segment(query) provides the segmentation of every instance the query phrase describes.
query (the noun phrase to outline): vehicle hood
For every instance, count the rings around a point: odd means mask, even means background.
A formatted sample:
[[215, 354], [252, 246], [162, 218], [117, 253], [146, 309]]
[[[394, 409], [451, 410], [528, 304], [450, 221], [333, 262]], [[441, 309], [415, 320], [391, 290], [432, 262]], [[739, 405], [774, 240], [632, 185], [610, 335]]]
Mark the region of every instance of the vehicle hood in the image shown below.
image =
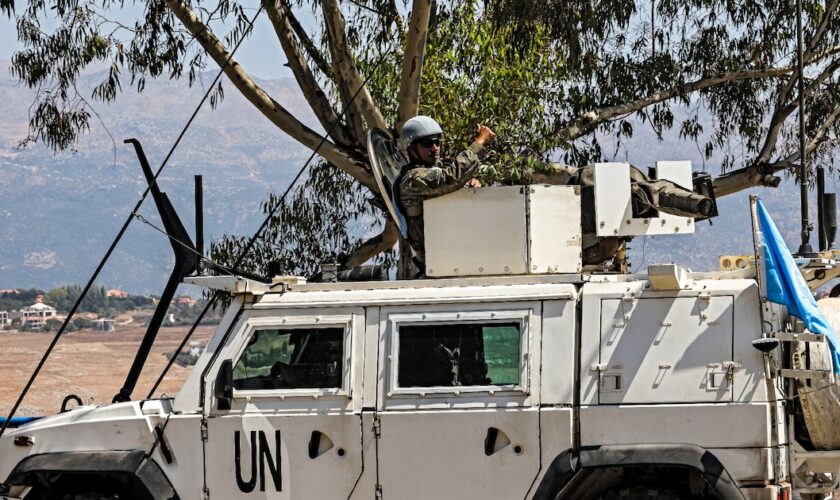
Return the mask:
[[[14, 429], [8, 429], [0, 439], [0, 481], [4, 480], [15, 466], [21, 460], [30, 455], [68, 451], [81, 451], [151, 449], [155, 439], [153, 429], [156, 423], [166, 418], [168, 406], [157, 400], [137, 401], [100, 406], [80, 406], [69, 411], [37, 420]], [[31, 437], [31, 444], [15, 443], [17, 437]]]

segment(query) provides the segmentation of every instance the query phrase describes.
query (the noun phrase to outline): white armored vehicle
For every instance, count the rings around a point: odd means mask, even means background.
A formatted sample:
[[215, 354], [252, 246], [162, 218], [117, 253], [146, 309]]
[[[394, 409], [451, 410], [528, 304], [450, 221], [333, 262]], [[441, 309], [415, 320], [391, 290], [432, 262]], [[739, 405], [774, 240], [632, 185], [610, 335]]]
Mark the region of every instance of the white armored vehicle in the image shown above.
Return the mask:
[[[568, 186], [510, 186], [464, 190], [426, 203], [427, 279], [403, 281], [308, 283], [298, 278], [276, 277], [271, 284], [240, 277], [193, 277], [186, 281], [231, 293], [234, 300], [177, 397], [80, 407], [6, 431], [0, 442], [1, 493], [11, 498], [348, 499], [761, 499], [822, 498], [837, 487], [840, 451], [818, 448], [807, 432], [826, 423], [805, 416], [797, 394], [833, 382], [831, 370], [796, 364], [796, 341], [820, 342], [764, 297], [759, 265], [713, 273], [693, 273], [677, 265], [652, 265], [636, 274], [590, 272], [581, 266], [580, 189]], [[595, 196], [599, 235], [692, 233], [694, 220], [664, 214], [646, 219], [632, 218], [627, 164], [599, 164]], [[662, 163], [659, 176], [682, 183], [691, 165]], [[822, 260], [822, 279], [834, 261]]]

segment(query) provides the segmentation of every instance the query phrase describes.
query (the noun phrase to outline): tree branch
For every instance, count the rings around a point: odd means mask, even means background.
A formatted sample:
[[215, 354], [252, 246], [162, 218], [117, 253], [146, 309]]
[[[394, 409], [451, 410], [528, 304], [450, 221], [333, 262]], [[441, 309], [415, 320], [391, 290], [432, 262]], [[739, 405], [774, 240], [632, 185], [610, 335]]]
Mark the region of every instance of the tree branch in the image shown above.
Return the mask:
[[414, 0], [410, 19], [403, 64], [399, 96], [399, 104], [395, 128], [399, 130], [406, 120], [418, 114], [420, 95], [420, 86], [431, 8], [431, 0]]
[[[713, 183], [716, 196], [725, 196], [749, 188], [759, 186], [777, 187], [781, 179], [774, 174], [780, 171], [797, 167], [800, 159], [799, 150], [782, 159], [772, 163], [756, 164], [728, 173], [714, 179]], [[805, 149], [806, 155], [812, 153], [824, 139], [829, 130], [836, 122], [840, 114], [840, 106], [837, 106], [821, 125], [818, 129], [813, 139], [807, 144]]]
[[389, 12], [390, 20], [396, 25], [398, 33], [403, 33], [404, 29], [403, 21], [398, 8], [395, 0], [389, 0], [388, 4], [389, 8]]
[[815, 31], [814, 35], [808, 42], [808, 47], [804, 54], [804, 60], [808, 60], [812, 55], [814, 50], [821, 40], [828, 28], [833, 14], [836, 9], [838, 4], [838, 0], [831, 0], [826, 7], [823, 18], [821, 19], [820, 23]]
[[350, 90], [341, 80], [336, 83], [344, 110], [344, 115], [346, 119], [347, 128], [361, 149], [364, 150], [366, 142], [366, 137], [365, 133], [366, 129], [363, 117], [359, 112], [357, 104], [353, 98], [353, 94]]
[[318, 69], [329, 78], [333, 78], [333, 73], [328, 61], [323, 56], [295, 16], [291, 15], [291, 11], [288, 19], [298, 39], [308, 55]]
[[781, 179], [774, 174], [783, 168], [775, 170], [769, 169], [761, 169], [755, 165], [751, 165], [740, 169], [729, 172], [713, 179], [714, 192], [716, 197], [724, 196], [757, 186], [776, 187], [780, 184]]
[[593, 130], [597, 124], [615, 117], [635, 112], [657, 103], [682, 95], [712, 87], [726, 82], [743, 80], [755, 78], [765, 78], [783, 75], [792, 72], [792, 67], [784, 67], [780, 68], [768, 68], [756, 70], [746, 70], [719, 74], [674, 87], [643, 98], [618, 105], [603, 107], [586, 113], [575, 119], [569, 124], [555, 129], [554, 136], [562, 141], [572, 140]]
[[[755, 163], [762, 164], [768, 162], [777, 143], [778, 137], [785, 120], [798, 108], [798, 100], [792, 100], [787, 106], [781, 107], [781, 99], [777, 98], [777, 103], [768, 128], [768, 132], [761, 150], [756, 158]], [[840, 59], [837, 59], [827, 66], [816, 79], [812, 80], [805, 89], [805, 96], [812, 94], [819, 86], [823, 82], [840, 67]], [[797, 81], [792, 75], [789, 81], [788, 88], [791, 87], [791, 83]]]
[[275, 125], [300, 143], [319, 154], [329, 162], [347, 173], [374, 192], [378, 192], [372, 175], [363, 165], [352, 158], [344, 151], [329, 141], [323, 141], [322, 137], [299, 121], [255, 83], [248, 73], [233, 59], [228, 51], [215, 35], [197, 16], [183, 0], [166, 0], [166, 4], [173, 13], [184, 25], [219, 66], [224, 68], [224, 73], [241, 93], [247, 99]]
[[324, 129], [335, 142], [342, 146], [348, 147], [354, 142], [345, 127], [339, 122], [339, 118], [314, 76], [307, 61], [301, 52], [298, 42], [294, 35], [290, 20], [293, 16], [287, 0], [266, 1], [265, 7], [272, 24], [287, 58], [288, 63], [307, 101]]
[[[819, 145], [824, 141], [829, 129], [833, 126], [840, 114], [840, 106], [836, 106], [817, 130], [813, 139], [806, 144], [805, 149], [805, 154], [807, 155], [815, 151]], [[798, 166], [796, 162], [800, 161], [800, 154], [798, 150], [797, 151], [780, 160], [768, 165], [768, 168], [777, 170]]]
[[830, 56], [840, 53], [840, 45], [835, 45], [824, 50], [811, 55], [805, 57], [805, 64], [808, 65], [822, 60]]
[[[352, 105], [349, 101], [346, 105], [349, 113], [351, 107], [355, 107], [367, 123], [367, 127], [388, 128], [381, 113], [359, 74], [345, 36], [345, 24], [343, 16], [336, 0], [322, 0], [322, 5], [335, 75], [336, 82], [345, 90], [341, 93], [346, 99], [358, 93]], [[365, 145], [364, 130], [356, 130], [357, 134], [362, 133], [360, 144]]]
[[399, 231], [396, 224], [388, 218], [382, 232], [378, 235], [368, 240], [352, 251], [344, 263], [344, 267], [349, 268], [360, 266], [373, 257], [392, 248], [396, 244], [399, 239]]

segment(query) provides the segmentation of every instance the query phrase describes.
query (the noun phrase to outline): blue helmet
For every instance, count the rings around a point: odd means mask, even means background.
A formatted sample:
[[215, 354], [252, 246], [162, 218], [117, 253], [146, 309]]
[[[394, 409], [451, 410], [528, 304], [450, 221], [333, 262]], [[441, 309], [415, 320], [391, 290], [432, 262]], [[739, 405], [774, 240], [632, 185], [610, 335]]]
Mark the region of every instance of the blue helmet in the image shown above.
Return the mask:
[[431, 136], [438, 136], [442, 135], [443, 131], [439, 124], [435, 120], [428, 116], [418, 115], [406, 121], [400, 131], [400, 140], [402, 146], [406, 148], [416, 141]]

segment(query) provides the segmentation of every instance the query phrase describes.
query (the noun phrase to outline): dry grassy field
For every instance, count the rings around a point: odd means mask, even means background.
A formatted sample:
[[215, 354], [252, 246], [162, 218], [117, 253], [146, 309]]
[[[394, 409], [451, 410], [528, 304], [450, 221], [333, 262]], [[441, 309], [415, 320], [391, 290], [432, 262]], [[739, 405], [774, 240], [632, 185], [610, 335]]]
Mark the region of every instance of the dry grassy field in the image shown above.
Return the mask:
[[[100, 404], [109, 403], [122, 384], [144, 334], [144, 327], [133, 327], [108, 333], [89, 331], [76, 332], [63, 335], [17, 412], [18, 416], [31, 415], [48, 415], [58, 412], [63, 398], [69, 394], [77, 394], [85, 403], [94, 402]], [[0, 415], [7, 415], [52, 339], [55, 333], [18, 333], [0, 332]], [[166, 355], [172, 353], [188, 331], [187, 327], [171, 327], [161, 329], [133, 395], [134, 399], [144, 398], [168, 361]], [[175, 395], [190, 371], [175, 364], [159, 389], [158, 394]], [[207, 343], [213, 329], [212, 325], [198, 328], [191, 340]]]

